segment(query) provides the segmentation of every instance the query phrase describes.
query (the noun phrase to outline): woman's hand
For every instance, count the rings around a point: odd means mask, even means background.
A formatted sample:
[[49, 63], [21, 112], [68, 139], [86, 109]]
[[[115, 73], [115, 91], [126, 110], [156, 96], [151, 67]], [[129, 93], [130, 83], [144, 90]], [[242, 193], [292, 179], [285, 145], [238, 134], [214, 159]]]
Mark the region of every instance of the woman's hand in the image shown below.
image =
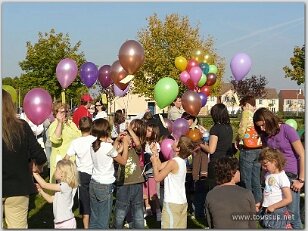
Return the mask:
[[291, 185], [291, 189], [295, 192], [300, 192], [301, 189], [304, 185], [304, 183], [301, 183], [297, 180], [293, 180]]

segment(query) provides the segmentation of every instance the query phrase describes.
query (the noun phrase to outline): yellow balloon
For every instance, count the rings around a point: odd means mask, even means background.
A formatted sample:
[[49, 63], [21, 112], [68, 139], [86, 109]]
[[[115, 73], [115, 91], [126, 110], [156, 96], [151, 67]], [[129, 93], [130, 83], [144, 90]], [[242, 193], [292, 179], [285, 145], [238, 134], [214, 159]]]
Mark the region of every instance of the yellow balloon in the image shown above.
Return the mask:
[[203, 59], [204, 55], [204, 52], [199, 48], [197, 48], [193, 50], [192, 53], [192, 58], [198, 62], [200, 63]]
[[15, 104], [17, 100], [17, 92], [12, 86], [8, 85], [2, 85], [2, 89], [3, 89], [8, 92], [11, 96], [12, 99]]
[[214, 64], [214, 57], [208, 53], [207, 53], [205, 54], [204, 54], [203, 58], [203, 62], [209, 64], [209, 65]]
[[175, 58], [175, 65], [178, 70], [183, 71], [185, 70], [187, 66], [187, 62], [186, 58], [182, 56], [179, 56]]

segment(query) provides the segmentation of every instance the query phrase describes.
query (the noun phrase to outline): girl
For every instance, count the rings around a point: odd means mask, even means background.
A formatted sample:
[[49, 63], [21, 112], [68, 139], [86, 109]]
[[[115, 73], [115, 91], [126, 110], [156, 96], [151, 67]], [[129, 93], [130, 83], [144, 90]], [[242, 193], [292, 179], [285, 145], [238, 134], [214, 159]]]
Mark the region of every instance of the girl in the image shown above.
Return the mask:
[[114, 115], [113, 128], [112, 126], [111, 137], [112, 139], [116, 139], [118, 137], [119, 133], [124, 131], [126, 127], [125, 118], [125, 112], [124, 114], [123, 110], [120, 109], [116, 111]]
[[[55, 178], [59, 183], [54, 184], [45, 182], [45, 180], [37, 173], [33, 173], [34, 177], [38, 183], [37, 186], [38, 191], [44, 198], [48, 203], [53, 203], [54, 225], [55, 229], [76, 229], [76, 221], [72, 209], [74, 201], [74, 196], [77, 190], [78, 184], [78, 175], [77, 170], [75, 165], [72, 161], [63, 159], [63, 160], [58, 161], [54, 175]], [[46, 193], [43, 189], [55, 191], [55, 194], [52, 196]]]
[[156, 146], [152, 143], [151, 149], [153, 154], [151, 158], [151, 161], [153, 165], [154, 178], [156, 182], [164, 181], [164, 201], [163, 206], [161, 228], [166, 229], [187, 229], [187, 201], [185, 193], [186, 164], [185, 159], [193, 153], [194, 145], [190, 138], [183, 136], [178, 140], [174, 142], [172, 146], [175, 156], [174, 158], [166, 162], [162, 163], [160, 162], [159, 157]]
[[106, 108], [105, 106], [102, 102], [102, 100], [100, 100], [96, 102], [95, 105], [95, 110], [93, 114], [93, 120], [101, 118], [107, 119], [108, 116], [106, 112]]
[[[283, 168], [286, 162], [282, 154], [276, 149], [268, 148], [264, 148], [261, 153], [259, 159], [262, 165], [262, 168], [268, 172], [265, 175], [265, 188], [263, 194], [263, 199], [261, 211], [261, 214], [269, 214], [274, 219], [267, 219], [261, 220], [261, 224], [266, 228], [277, 229], [285, 229], [288, 222], [287, 210], [286, 206], [292, 202], [292, 198], [289, 180]], [[279, 217], [281, 219], [276, 219]]]

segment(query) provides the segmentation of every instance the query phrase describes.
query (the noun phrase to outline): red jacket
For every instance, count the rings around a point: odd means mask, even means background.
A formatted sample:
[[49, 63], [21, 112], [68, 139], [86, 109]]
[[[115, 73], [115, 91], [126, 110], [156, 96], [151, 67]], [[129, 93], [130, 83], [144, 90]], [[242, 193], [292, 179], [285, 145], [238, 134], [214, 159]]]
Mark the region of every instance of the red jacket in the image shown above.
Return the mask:
[[78, 128], [79, 128], [79, 121], [82, 117], [86, 117], [87, 116], [91, 118], [92, 118], [92, 115], [85, 106], [82, 105], [78, 107], [73, 114], [73, 118], [72, 119], [74, 123], [75, 123]]

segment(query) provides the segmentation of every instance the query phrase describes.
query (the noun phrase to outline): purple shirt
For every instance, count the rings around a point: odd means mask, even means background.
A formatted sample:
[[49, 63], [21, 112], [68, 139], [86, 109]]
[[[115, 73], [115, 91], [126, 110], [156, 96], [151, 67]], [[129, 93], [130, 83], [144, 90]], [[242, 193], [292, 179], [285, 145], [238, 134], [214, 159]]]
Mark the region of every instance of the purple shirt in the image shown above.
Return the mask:
[[271, 137], [261, 137], [264, 145], [272, 148], [280, 150], [284, 156], [286, 160], [286, 163], [284, 168], [285, 172], [290, 172], [296, 174], [298, 174], [299, 162], [299, 157], [296, 153], [292, 146], [292, 143], [300, 139], [295, 129], [287, 124], [281, 124], [279, 133]]

